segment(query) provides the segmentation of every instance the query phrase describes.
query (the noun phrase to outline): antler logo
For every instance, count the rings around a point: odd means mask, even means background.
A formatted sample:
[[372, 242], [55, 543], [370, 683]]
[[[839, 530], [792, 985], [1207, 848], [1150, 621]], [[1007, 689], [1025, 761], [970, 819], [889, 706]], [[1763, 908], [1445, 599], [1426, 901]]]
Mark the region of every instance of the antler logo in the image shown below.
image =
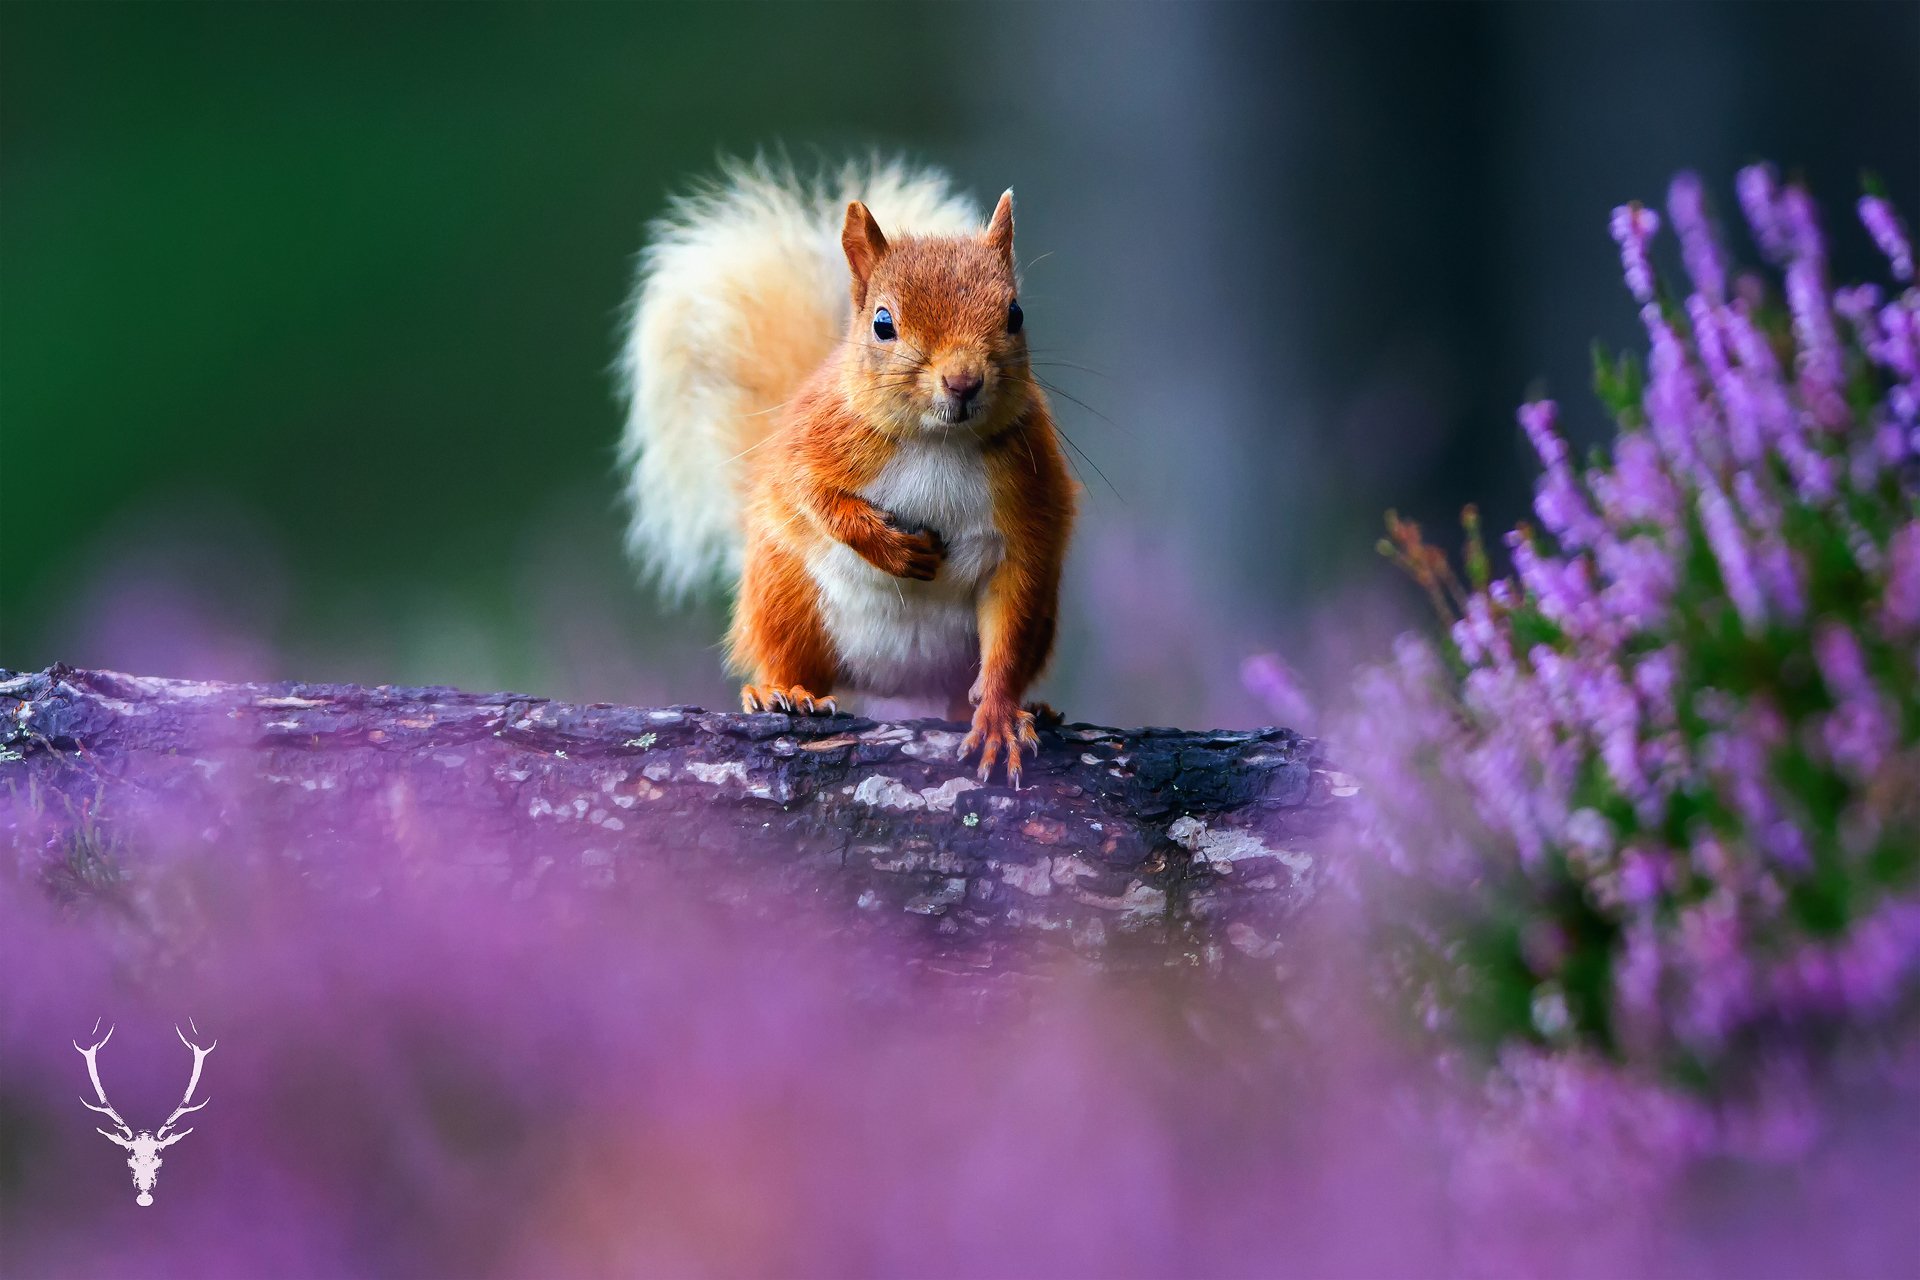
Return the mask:
[[[96, 1058], [98, 1052], [110, 1039], [114, 1028], [90, 1047], [74, 1046], [86, 1060], [88, 1071], [99, 1105], [81, 1100], [83, 1105], [110, 1118], [120, 1132], [116, 1133], [102, 1128], [97, 1131], [130, 1153], [128, 1163], [138, 1193], [136, 1200], [140, 1206], [149, 1206], [154, 1202], [152, 1193], [162, 1161], [158, 1152], [192, 1133], [191, 1127], [174, 1133], [171, 1128], [181, 1117], [204, 1108], [211, 1098], [189, 1106], [199, 1081], [205, 1057], [217, 1047], [217, 1041], [203, 1048], [188, 1040], [175, 1026], [176, 1033], [194, 1055], [192, 1071], [181, 1104], [156, 1131], [141, 1130], [137, 1132], [113, 1109], [103, 1086]], [[99, 1031], [97, 1019], [93, 1031]]]

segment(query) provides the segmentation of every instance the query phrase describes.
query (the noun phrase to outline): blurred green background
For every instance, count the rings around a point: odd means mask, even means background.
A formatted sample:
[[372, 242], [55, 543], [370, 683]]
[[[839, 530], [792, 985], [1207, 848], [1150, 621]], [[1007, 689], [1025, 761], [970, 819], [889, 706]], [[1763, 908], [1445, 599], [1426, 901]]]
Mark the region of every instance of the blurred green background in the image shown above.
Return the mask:
[[[849, 128], [869, 114], [896, 140], [950, 137], [931, 94], [878, 102], [870, 85], [807, 72], [825, 59], [874, 59], [933, 36], [925, 22], [773, 7], [724, 22], [702, 6], [218, 5], [6, 7], [1, 361], [6, 449], [3, 655], [12, 665], [116, 658], [70, 645], [138, 637], [88, 635], [81, 585], [156, 539], [216, 555], [231, 577], [171, 566], [214, 621], [271, 641], [273, 671], [304, 676], [508, 685], [547, 682], [540, 575], [561, 575], [560, 588], [623, 595], [608, 610], [644, 638], [645, 605], [620, 564], [609, 451], [617, 419], [604, 369], [640, 228], [672, 181], [711, 162], [716, 148], [749, 149], [776, 132], [829, 144], [869, 141]], [[220, 599], [245, 584], [272, 598]]]
[[1584, 387], [1588, 340], [1634, 338], [1605, 219], [1623, 199], [1661, 200], [1672, 170], [1696, 165], [1728, 204], [1734, 166], [1767, 155], [1808, 176], [1837, 227], [1841, 274], [1874, 269], [1848, 210], [1860, 168], [1877, 169], [1911, 217], [1920, 204], [1920, 5], [732, 4], [8, 4], [0, 8], [0, 666], [69, 661], [170, 674], [444, 683], [587, 699], [728, 702], [715, 651], [723, 606], [668, 612], [638, 588], [620, 555], [610, 358], [633, 255], [667, 191], [724, 152], [782, 143], [798, 157], [894, 147], [950, 168], [974, 192], [1020, 191], [1024, 298], [1037, 341], [1093, 372], [1063, 371], [1065, 427], [1097, 465], [1071, 573], [1056, 697], [1077, 717], [1148, 722], [1255, 722], [1234, 674], [1244, 652], [1278, 643], [1306, 667], [1397, 621], [1404, 602], [1370, 548], [1386, 505], [1436, 520], [1477, 498], [1500, 520], [1521, 512], [1528, 471], [1511, 410], [1533, 383], [1562, 395], [1598, 436]]

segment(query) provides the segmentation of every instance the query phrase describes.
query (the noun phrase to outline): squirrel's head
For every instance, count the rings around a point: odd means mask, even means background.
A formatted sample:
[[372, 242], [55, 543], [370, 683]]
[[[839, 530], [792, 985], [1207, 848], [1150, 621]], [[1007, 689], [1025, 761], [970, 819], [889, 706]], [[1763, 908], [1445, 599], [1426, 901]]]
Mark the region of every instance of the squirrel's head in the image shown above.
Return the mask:
[[1026, 341], [1014, 273], [1012, 191], [1003, 194], [986, 229], [976, 235], [902, 235], [889, 242], [863, 202], [848, 205], [842, 240], [852, 275], [853, 313], [846, 370], [848, 391], [861, 415], [904, 432], [966, 431], [983, 436], [996, 433], [1020, 414], [1031, 395]]

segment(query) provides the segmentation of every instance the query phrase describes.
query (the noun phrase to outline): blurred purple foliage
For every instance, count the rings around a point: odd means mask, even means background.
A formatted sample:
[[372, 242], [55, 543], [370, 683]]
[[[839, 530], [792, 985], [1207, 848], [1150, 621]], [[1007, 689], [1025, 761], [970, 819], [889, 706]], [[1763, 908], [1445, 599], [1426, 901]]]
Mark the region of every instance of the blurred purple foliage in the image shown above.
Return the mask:
[[[1700, 1145], [1711, 1120], [1659, 1089], [1598, 1088], [1595, 1064], [1574, 1058], [1541, 1089], [1522, 1074], [1489, 1094], [1455, 1086], [1373, 1016], [1364, 952], [1336, 900], [1278, 953], [1283, 981], [1233, 988], [1198, 973], [1124, 982], [1061, 974], [1000, 1002], [960, 997], [904, 954], [879, 970], [783, 935], [788, 903], [751, 903], [735, 918], [659, 892], [548, 886], [528, 898], [436, 874], [442, 833], [419, 829], [346, 856], [369, 865], [314, 879], [198, 839], [199, 816], [152, 814], [135, 828], [36, 851], [28, 822], [0, 907], [0, 1128], [0, 1267], [10, 1277], [929, 1275], [992, 1276], [1356, 1275], [1723, 1273], [1757, 1261], [1848, 1262], [1829, 1274], [1885, 1274], [1910, 1241], [1904, 1216], [1877, 1204], [1913, 1135], [1877, 1111], [1874, 1126], [1792, 1145], [1793, 1166], [1727, 1174], [1727, 1203], [1674, 1200], [1671, 1144]], [[170, 1026], [189, 1017], [220, 1046], [207, 1060], [193, 1134], [167, 1151], [153, 1207], [136, 1207], [122, 1152], [94, 1133], [84, 1064], [70, 1045], [103, 1016], [119, 1029], [99, 1061], [114, 1103], [137, 1125], [175, 1105], [189, 1063]]]

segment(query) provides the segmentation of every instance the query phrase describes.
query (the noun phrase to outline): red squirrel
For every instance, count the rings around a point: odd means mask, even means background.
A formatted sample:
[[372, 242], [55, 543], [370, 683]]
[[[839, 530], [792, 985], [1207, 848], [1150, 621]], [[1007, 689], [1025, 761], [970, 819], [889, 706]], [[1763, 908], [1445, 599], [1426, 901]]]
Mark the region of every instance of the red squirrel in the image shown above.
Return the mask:
[[784, 167], [738, 163], [653, 225], [630, 312], [623, 366], [630, 409], [621, 449], [635, 511], [628, 542], [671, 593], [719, 578], [738, 582], [727, 653], [746, 711], [833, 712], [837, 690], [921, 702], [971, 724], [960, 755], [979, 756], [982, 781], [1002, 759], [1010, 784], [1019, 786], [1023, 749], [1038, 750], [1033, 714], [1023, 702], [1053, 649], [1060, 579], [1076, 498], [1046, 397], [1032, 379], [1015, 265], [1012, 191], [1003, 194], [985, 225], [939, 174], [891, 164], [847, 168], [834, 183], [802, 184]]

